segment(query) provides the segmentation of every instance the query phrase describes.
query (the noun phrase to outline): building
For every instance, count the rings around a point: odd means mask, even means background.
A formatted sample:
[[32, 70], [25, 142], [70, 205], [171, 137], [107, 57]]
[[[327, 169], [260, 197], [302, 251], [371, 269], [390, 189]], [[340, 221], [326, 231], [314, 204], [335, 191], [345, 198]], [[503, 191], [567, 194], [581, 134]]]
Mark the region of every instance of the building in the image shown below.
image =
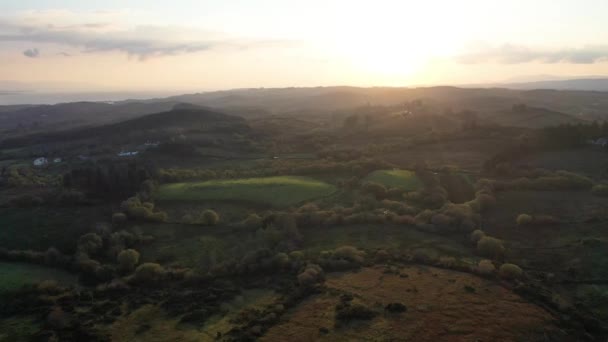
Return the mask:
[[53, 161], [53, 163], [60, 163], [62, 162], [62, 158], [54, 158]]
[[33, 162], [33, 165], [37, 167], [42, 167], [48, 165], [48, 159], [44, 157], [38, 157], [40, 158], [36, 158]]
[[608, 148], [608, 138], [602, 137], [604, 138], [599, 138], [596, 140], [592, 140], [589, 142], [593, 145], [594, 145], [606, 148], [607, 146]]
[[117, 156], [122, 157], [128, 157], [137, 156], [139, 152], [137, 151], [122, 151], [118, 153]]

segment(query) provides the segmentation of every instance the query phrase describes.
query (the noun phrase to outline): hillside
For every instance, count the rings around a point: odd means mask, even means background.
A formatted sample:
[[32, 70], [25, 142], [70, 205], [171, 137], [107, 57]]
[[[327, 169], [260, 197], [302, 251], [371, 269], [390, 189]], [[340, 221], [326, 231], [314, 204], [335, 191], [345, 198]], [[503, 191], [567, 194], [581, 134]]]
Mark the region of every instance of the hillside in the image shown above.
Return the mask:
[[15, 138], [6, 139], [0, 143], [5, 148], [27, 144], [42, 144], [55, 143], [79, 140], [98, 140], [115, 143], [120, 142], [127, 142], [136, 136], [141, 140], [161, 140], [178, 134], [190, 132], [220, 134], [224, 132], [235, 133], [248, 131], [248, 127], [244, 119], [201, 108], [187, 107], [186, 108], [177, 106], [175, 109], [155, 114], [150, 114], [140, 117], [112, 124], [47, 133], [38, 133]]

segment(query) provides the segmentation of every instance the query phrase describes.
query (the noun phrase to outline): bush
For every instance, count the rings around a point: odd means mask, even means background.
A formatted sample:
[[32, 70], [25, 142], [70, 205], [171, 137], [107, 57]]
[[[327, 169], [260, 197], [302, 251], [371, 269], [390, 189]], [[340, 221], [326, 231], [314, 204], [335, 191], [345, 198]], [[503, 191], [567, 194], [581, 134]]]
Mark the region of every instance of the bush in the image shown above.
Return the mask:
[[363, 184], [362, 189], [363, 192], [368, 194], [372, 194], [376, 199], [382, 199], [386, 198], [387, 194], [387, 190], [385, 186], [381, 184], [374, 182], [367, 182]]
[[604, 197], [608, 196], [608, 185], [604, 184], [599, 184], [592, 187], [592, 194], [596, 195], [597, 196]]
[[521, 214], [517, 217], [516, 221], [519, 226], [528, 226], [535, 225], [539, 226], [554, 225], [559, 223], [560, 221], [556, 218], [552, 216], [548, 215], [536, 215], [532, 216], [527, 214]]
[[49, 327], [56, 330], [61, 330], [67, 328], [70, 324], [70, 319], [68, 314], [63, 311], [61, 307], [55, 306], [50, 312], [47, 316], [46, 322]]
[[250, 228], [259, 228], [261, 227], [263, 223], [263, 219], [258, 215], [254, 213], [253, 214], [249, 214], [246, 219], [242, 222], [243, 226]]
[[366, 254], [365, 252], [356, 248], [352, 246], [342, 246], [335, 249], [333, 253], [335, 257], [344, 259], [353, 262], [360, 264], [364, 261]]
[[140, 253], [133, 249], [125, 249], [118, 254], [117, 259], [118, 264], [119, 262], [120, 269], [126, 272], [130, 272], [134, 270], [135, 266], [139, 263]]
[[127, 216], [123, 213], [114, 213], [112, 216], [112, 224], [115, 226], [122, 226], [127, 220]]
[[492, 258], [499, 258], [504, 255], [505, 249], [503, 245], [501, 240], [487, 236], [483, 236], [477, 243], [477, 250], [480, 255]]
[[560, 223], [559, 219], [556, 218], [550, 215], [535, 215], [533, 218], [533, 223], [536, 225], [542, 226], [555, 225]]
[[481, 212], [487, 211], [489, 209], [493, 208], [496, 204], [496, 198], [493, 196], [485, 193], [481, 193], [477, 195], [475, 200], [476, 200], [479, 205], [479, 208]]
[[472, 232], [470, 236], [470, 239], [472, 243], [477, 244], [479, 240], [480, 240], [487, 235], [481, 230], [477, 229]]
[[134, 275], [134, 280], [141, 283], [154, 283], [160, 281], [164, 276], [164, 270], [162, 266], [156, 263], [143, 263], [136, 268]]
[[534, 218], [530, 215], [526, 214], [519, 214], [516, 220], [517, 225], [522, 226], [530, 225], [532, 223], [533, 219]]
[[488, 275], [493, 274], [496, 270], [495, 266], [494, 265], [491, 260], [481, 260], [478, 264], [476, 269], [479, 274]]
[[210, 209], [206, 209], [201, 215], [201, 224], [206, 225], [212, 226], [217, 224], [219, 222], [220, 218], [218, 214], [213, 210]]
[[425, 248], [418, 248], [413, 251], [413, 255], [412, 256], [414, 261], [422, 263], [427, 264], [434, 262], [437, 258], [436, 252], [432, 250]]
[[324, 276], [322, 268], [318, 265], [314, 264], [308, 264], [304, 270], [304, 271], [298, 274], [297, 278], [300, 285], [304, 287], [310, 287], [323, 280]]
[[98, 235], [94, 233], [88, 233], [83, 235], [79, 238], [77, 247], [79, 251], [87, 254], [92, 255], [98, 252], [103, 246], [103, 242], [102, 238]]
[[502, 265], [501, 266], [499, 270], [499, 274], [501, 278], [512, 280], [521, 278], [523, 275], [523, 270], [518, 266], [514, 264], [506, 263]]

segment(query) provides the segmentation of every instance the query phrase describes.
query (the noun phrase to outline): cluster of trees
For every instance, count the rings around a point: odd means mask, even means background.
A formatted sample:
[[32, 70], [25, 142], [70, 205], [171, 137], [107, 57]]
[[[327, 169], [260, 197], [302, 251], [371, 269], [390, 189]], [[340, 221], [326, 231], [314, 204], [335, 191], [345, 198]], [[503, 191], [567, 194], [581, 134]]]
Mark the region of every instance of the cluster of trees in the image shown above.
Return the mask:
[[556, 218], [554, 216], [541, 214], [542, 215], [532, 215], [523, 213], [517, 216], [516, 221], [517, 225], [524, 227], [527, 226], [540, 226], [555, 225], [561, 222]]
[[113, 198], [123, 198], [138, 191], [142, 183], [152, 177], [155, 173], [154, 166], [148, 163], [143, 164], [134, 160], [127, 162], [119, 162], [113, 161], [106, 163], [99, 163], [79, 168], [75, 168], [63, 175], [63, 183], [66, 188], [79, 188], [100, 197]]
[[338, 161], [330, 159], [310, 160], [305, 162], [293, 160], [277, 160], [273, 161], [254, 169], [226, 169], [222, 170], [202, 169], [163, 169], [159, 170], [159, 179], [161, 183], [166, 183], [193, 180], [228, 179], [233, 178], [242, 178], [285, 175], [316, 175], [323, 174], [346, 175], [354, 175], [361, 176], [366, 175], [370, 172], [376, 170], [393, 168], [395, 166], [384, 161], [371, 158], [361, 158], [347, 161]]
[[61, 185], [62, 179], [60, 176], [51, 174], [44, 174], [37, 171], [30, 167], [20, 166], [22, 167], [3, 167], [0, 173], [0, 186], [5, 185], [15, 188], [32, 187], [42, 188], [55, 187]]
[[520, 177], [520, 178], [504, 180], [495, 180], [489, 181], [495, 191], [518, 190], [553, 191], [570, 190], [588, 190], [592, 188], [594, 183], [590, 178], [568, 171], [554, 171], [556, 172], [542, 170], [539, 177], [534, 178]]
[[[163, 211], [154, 211], [155, 207], [153, 202], [146, 201], [142, 201], [139, 195], [135, 195], [122, 202], [120, 207], [123, 213], [128, 217], [137, 220], [143, 220], [155, 222], [165, 222], [168, 217], [167, 213]], [[113, 221], [117, 218], [113, 217]]]
[[181, 222], [187, 224], [198, 224], [202, 225], [211, 226], [217, 225], [220, 220], [220, 216], [215, 211], [211, 209], [207, 209], [198, 215], [186, 214], [181, 218]]
[[558, 126], [548, 127], [544, 128], [542, 132], [543, 140], [544, 144], [549, 147], [557, 147], [561, 148], [568, 147], [575, 147], [587, 145], [590, 139], [597, 139], [601, 137], [608, 137], [608, 122], [605, 121], [600, 124], [596, 121], [588, 124], [563, 124]]

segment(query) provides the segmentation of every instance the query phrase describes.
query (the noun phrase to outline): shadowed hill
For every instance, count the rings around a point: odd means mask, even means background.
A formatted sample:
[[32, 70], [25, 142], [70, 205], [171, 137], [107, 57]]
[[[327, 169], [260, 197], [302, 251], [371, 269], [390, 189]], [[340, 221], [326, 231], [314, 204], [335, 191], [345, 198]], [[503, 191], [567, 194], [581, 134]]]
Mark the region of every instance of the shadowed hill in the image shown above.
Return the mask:
[[139, 140], [144, 139], [164, 139], [177, 134], [190, 132], [218, 134], [227, 133], [244, 133], [250, 129], [243, 118], [228, 115], [202, 108], [177, 106], [176, 109], [159, 113], [146, 115], [141, 117], [117, 123], [100, 126], [48, 133], [41, 133], [3, 140], [2, 147], [11, 147], [29, 144], [53, 143], [92, 139], [110, 142], [127, 141], [131, 138], [137, 136]]

